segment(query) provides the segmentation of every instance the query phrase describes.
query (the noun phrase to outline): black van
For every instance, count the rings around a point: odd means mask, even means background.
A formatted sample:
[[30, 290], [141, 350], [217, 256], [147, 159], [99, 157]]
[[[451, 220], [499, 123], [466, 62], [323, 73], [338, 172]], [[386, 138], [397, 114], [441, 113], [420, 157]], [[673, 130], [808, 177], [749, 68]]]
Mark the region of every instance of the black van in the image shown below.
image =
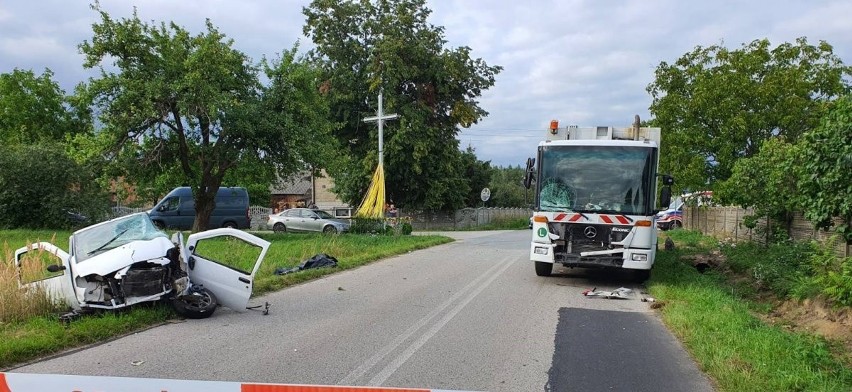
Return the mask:
[[[155, 225], [159, 227], [181, 230], [191, 230], [195, 217], [195, 209], [192, 191], [190, 187], [178, 187], [171, 191], [158, 203], [148, 213]], [[210, 217], [209, 224], [210, 228], [227, 227], [245, 229], [250, 228], [249, 199], [248, 194], [245, 188], [237, 187], [220, 187], [215, 198], [215, 207]]]

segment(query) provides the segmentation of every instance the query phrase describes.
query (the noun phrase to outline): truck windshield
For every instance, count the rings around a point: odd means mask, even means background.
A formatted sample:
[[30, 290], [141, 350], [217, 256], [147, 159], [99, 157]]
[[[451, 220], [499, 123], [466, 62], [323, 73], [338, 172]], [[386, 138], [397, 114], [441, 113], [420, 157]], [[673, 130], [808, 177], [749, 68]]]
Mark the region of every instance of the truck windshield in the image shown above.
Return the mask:
[[656, 179], [656, 149], [648, 147], [618, 146], [573, 146], [556, 145], [541, 147], [539, 160], [538, 195], [538, 206], [540, 211], [568, 211], [617, 214], [648, 215], [652, 213]]

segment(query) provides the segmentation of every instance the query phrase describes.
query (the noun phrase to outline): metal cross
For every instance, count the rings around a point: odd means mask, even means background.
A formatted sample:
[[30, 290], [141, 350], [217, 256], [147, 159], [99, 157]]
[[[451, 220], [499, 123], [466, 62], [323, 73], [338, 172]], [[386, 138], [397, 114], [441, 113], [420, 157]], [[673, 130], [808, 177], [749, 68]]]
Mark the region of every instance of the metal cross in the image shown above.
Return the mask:
[[377, 116], [368, 117], [363, 119], [364, 122], [372, 122], [374, 121], [378, 123], [378, 138], [379, 158], [378, 162], [381, 167], [383, 164], [383, 125], [385, 120], [389, 120], [398, 118], [398, 114], [384, 114], [383, 109], [383, 94], [381, 89], [378, 98], [378, 107]]

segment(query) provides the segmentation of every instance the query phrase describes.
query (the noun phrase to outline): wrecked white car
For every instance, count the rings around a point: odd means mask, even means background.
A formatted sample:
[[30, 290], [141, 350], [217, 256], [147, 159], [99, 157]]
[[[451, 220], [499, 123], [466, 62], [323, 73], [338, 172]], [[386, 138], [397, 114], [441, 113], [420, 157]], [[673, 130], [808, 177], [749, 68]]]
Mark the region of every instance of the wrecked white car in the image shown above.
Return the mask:
[[[178, 313], [188, 318], [205, 318], [210, 316], [220, 304], [236, 311], [246, 310], [252, 290], [252, 283], [269, 246], [269, 242], [240, 230], [225, 228], [206, 231], [189, 235], [184, 243], [183, 233], [176, 233], [170, 238], [153, 224], [147, 213], [142, 212], [99, 223], [74, 232], [70, 237], [68, 253], [50, 243], [41, 242], [19, 249], [14, 253], [18, 267], [28, 252], [43, 250], [55, 256], [56, 263], [46, 267], [54, 276], [28, 283], [21, 282], [22, 286], [42, 285], [48, 293], [61, 299], [76, 312], [98, 309], [119, 309], [139, 303], [163, 300], [169, 301]], [[228, 255], [243, 258], [237, 266], [218, 259], [226, 259]], [[256, 260], [245, 260], [246, 255], [256, 256]]]

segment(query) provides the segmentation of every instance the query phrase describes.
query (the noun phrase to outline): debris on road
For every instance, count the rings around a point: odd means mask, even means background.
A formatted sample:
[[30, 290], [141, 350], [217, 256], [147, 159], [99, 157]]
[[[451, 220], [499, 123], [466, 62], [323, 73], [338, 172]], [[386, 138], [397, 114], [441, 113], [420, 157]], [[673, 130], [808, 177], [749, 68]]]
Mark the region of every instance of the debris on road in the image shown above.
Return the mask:
[[275, 270], [275, 275], [283, 275], [307, 269], [321, 268], [326, 267], [336, 267], [338, 262], [336, 258], [327, 254], [321, 253], [314, 256], [304, 261], [303, 263], [296, 267], [290, 268], [286, 268], [282, 267]]
[[622, 287], [612, 291], [599, 291], [595, 288], [589, 290], [585, 290], [581, 293], [585, 296], [590, 297], [601, 297], [609, 299], [628, 299], [628, 296], [632, 294], [632, 289]]
[[643, 302], [655, 302], [656, 300], [652, 297], [644, 297], [640, 300]]

